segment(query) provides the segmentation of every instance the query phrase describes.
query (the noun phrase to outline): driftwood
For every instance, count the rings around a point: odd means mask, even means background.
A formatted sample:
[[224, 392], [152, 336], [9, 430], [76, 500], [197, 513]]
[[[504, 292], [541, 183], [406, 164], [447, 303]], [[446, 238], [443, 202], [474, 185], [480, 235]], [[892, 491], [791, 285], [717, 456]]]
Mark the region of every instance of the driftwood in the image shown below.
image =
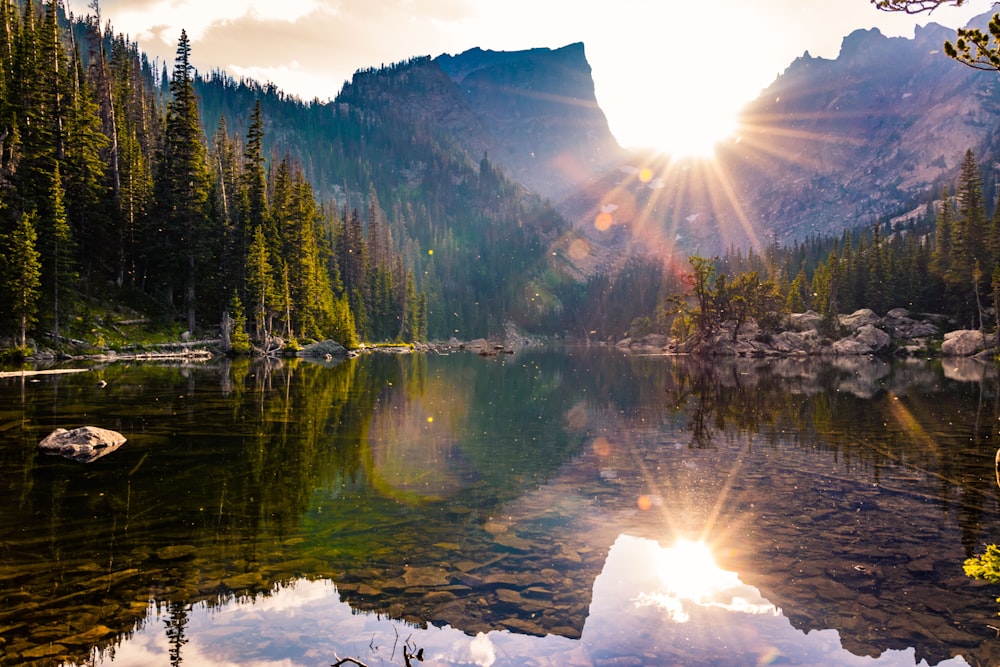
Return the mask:
[[213, 345], [221, 345], [221, 339], [206, 339], [197, 341], [188, 341], [140, 345], [127, 345], [122, 348], [126, 350], [143, 349], [188, 349]]
[[65, 369], [33, 370], [7, 371], [0, 372], [0, 378], [15, 377], [26, 377], [40, 375], [54, 375], [78, 373], [85, 372], [89, 372], [90, 369], [82, 369], [69, 368]]

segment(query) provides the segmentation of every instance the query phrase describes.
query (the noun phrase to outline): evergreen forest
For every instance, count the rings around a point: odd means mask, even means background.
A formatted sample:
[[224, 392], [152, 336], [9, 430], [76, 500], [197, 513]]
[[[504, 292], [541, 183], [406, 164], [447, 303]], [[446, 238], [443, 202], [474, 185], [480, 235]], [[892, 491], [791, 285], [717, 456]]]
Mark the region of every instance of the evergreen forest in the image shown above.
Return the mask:
[[[172, 69], [149, 60], [134, 43], [102, 23], [96, 0], [83, 20], [66, 16], [60, 2], [0, 2], [0, 332], [22, 350], [32, 336], [49, 347], [93, 333], [93, 323], [137, 320], [191, 335], [222, 334], [234, 350], [295, 344], [300, 340], [332, 338], [351, 348], [360, 341], [419, 341], [431, 337], [485, 335], [502, 327], [550, 240], [563, 231], [566, 223], [536, 197], [512, 183], [483, 156], [473, 159], [396, 113], [390, 100], [380, 107], [363, 98], [367, 84], [430, 65], [426, 58], [358, 73], [333, 104], [287, 97], [271, 85], [235, 80], [218, 71], [202, 77], [191, 65], [191, 45], [182, 32]], [[321, 147], [307, 153], [294, 150], [305, 143]]]
[[868, 308], [882, 315], [894, 308], [949, 315], [960, 328], [1000, 331], [1000, 204], [987, 208], [982, 174], [974, 152], [966, 150], [956, 185], [944, 186], [939, 197], [892, 221], [882, 221], [844, 231], [839, 237], [807, 239], [790, 247], [773, 244], [760, 254], [732, 248], [720, 258], [689, 257], [691, 268], [685, 277], [687, 298], [669, 295], [660, 302], [656, 318], [644, 317], [632, 322], [632, 334], [642, 334], [657, 329], [680, 336], [712, 333], [726, 320], [739, 323], [751, 317], [774, 328], [783, 314], [812, 310], [822, 315], [827, 334], [836, 334], [837, 314]]

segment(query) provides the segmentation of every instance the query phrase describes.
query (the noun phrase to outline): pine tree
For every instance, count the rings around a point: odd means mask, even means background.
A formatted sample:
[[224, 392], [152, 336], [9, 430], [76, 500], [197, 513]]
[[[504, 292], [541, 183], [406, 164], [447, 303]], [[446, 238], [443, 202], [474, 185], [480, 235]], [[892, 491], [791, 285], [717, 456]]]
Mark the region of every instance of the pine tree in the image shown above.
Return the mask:
[[272, 316], [280, 306], [271, 265], [270, 257], [263, 227], [258, 227], [254, 230], [247, 260], [247, 290], [251, 300], [250, 305], [253, 318], [255, 338], [265, 343], [270, 336]]
[[116, 249], [113, 262], [115, 283], [120, 287], [126, 284], [145, 288], [148, 266], [142, 263], [137, 240], [145, 230], [154, 230], [143, 238], [143, 244], [155, 243], [157, 234], [148, 219], [154, 203], [153, 165], [154, 146], [158, 139], [161, 126], [153, 93], [148, 91], [141, 60], [136, 45], [119, 36], [112, 42], [111, 57], [109, 62], [114, 113], [113, 125], [116, 133], [119, 192], [116, 201], [114, 240]]
[[106, 186], [106, 168], [102, 154], [109, 143], [108, 137], [102, 132], [98, 107], [91, 93], [78, 58], [73, 61], [76, 83], [69, 102], [70, 110], [66, 135], [63, 173], [66, 192], [66, 207], [74, 238], [78, 240], [79, 253], [85, 278], [89, 277], [95, 266], [100, 270], [105, 266], [114, 262], [114, 254], [106, 250], [114, 247], [113, 239], [115, 235], [107, 206], [109, 192]]
[[33, 214], [25, 213], [21, 217], [10, 238], [5, 253], [0, 254], [0, 260], [6, 260], [0, 264], [1, 274], [4, 288], [0, 292], [9, 294], [9, 312], [19, 330], [19, 343], [22, 348], [26, 347], [26, 332], [35, 322], [41, 286], [41, 256], [36, 247], [37, 237], [35, 230]]
[[992, 266], [991, 258], [984, 257], [986, 234], [986, 225], [985, 206], [982, 191], [982, 181], [978, 164], [972, 151], [967, 149], [963, 159], [956, 196], [958, 213], [953, 230], [952, 247], [953, 266], [959, 275], [959, 280], [969, 279], [976, 259], [989, 260]]
[[865, 301], [872, 310], [884, 314], [890, 295], [889, 277], [891, 274], [889, 270], [884, 245], [881, 238], [881, 223], [873, 224], [870, 245], [868, 252], [867, 275], [868, 279], [865, 294]]
[[932, 254], [932, 267], [936, 274], [943, 278], [950, 273], [952, 265], [952, 246], [954, 213], [952, 201], [947, 187], [942, 190], [941, 203], [935, 219], [934, 250]]
[[210, 244], [218, 240], [211, 227], [208, 212], [210, 184], [206, 150], [200, 125], [198, 106], [193, 85], [190, 46], [186, 33], [182, 31], [178, 44], [177, 53], [170, 89], [171, 98], [167, 108], [163, 140], [157, 163], [156, 181], [158, 242], [150, 247], [159, 262], [159, 278], [166, 291], [168, 302], [173, 303], [178, 287], [182, 292], [189, 331], [196, 329], [197, 289], [211, 259]]
[[246, 228], [251, 231], [264, 224], [267, 211], [267, 196], [266, 175], [264, 166], [263, 141], [264, 137], [263, 120], [260, 100], [257, 98], [250, 120], [243, 157], [243, 171], [242, 176], [243, 186], [247, 192], [246, 209], [244, 214]]
[[808, 280], [804, 267], [802, 267], [790, 285], [787, 294], [786, 305], [789, 311], [795, 313], [800, 313], [811, 307]]
[[18, 21], [16, 4], [11, 0], [0, 0], [0, 195], [7, 196], [11, 184], [19, 155], [20, 136], [17, 121], [15, 97], [14, 66], [17, 43], [15, 35]]
[[237, 141], [229, 135], [225, 116], [222, 116], [212, 139], [211, 159], [213, 166], [213, 208], [211, 217], [218, 221], [222, 237], [221, 244], [222, 248], [219, 264], [218, 288], [224, 294], [246, 294], [246, 274], [245, 270], [248, 248], [248, 241], [237, 202], [242, 198], [240, 180], [242, 168]]
[[64, 207], [63, 190], [57, 163], [50, 185], [50, 203], [47, 208], [51, 217], [47, 226], [51, 231], [50, 241], [52, 244], [47, 253], [52, 263], [50, 291], [52, 299], [51, 307], [53, 336], [57, 342], [61, 336], [61, 327], [60, 316], [64, 308], [68, 308], [72, 288], [76, 278], [74, 263], [74, 242]]

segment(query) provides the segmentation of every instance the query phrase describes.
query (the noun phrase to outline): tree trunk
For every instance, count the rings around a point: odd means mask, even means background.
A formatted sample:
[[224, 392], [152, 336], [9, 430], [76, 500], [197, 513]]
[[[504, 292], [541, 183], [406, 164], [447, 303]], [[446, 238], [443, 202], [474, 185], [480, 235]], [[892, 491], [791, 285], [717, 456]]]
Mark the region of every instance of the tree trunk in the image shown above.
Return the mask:
[[228, 311], [224, 311], [222, 316], [221, 325], [221, 345], [224, 352], [228, 352], [232, 349], [231, 340], [231, 331], [233, 326], [233, 322]]

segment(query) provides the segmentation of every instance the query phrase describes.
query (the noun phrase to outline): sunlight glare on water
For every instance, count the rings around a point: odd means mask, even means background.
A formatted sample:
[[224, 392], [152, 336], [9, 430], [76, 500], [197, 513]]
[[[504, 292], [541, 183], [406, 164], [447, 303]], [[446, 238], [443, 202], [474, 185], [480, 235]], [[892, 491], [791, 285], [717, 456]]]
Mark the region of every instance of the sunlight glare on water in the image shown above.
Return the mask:
[[672, 547], [660, 549], [656, 566], [663, 587], [661, 591], [640, 594], [636, 604], [656, 606], [664, 610], [673, 621], [683, 623], [690, 621], [689, 606], [716, 607], [735, 612], [778, 615], [781, 611], [765, 600], [756, 589], [741, 582], [737, 573], [724, 570], [718, 566], [709, 548], [704, 542], [678, 539]]

